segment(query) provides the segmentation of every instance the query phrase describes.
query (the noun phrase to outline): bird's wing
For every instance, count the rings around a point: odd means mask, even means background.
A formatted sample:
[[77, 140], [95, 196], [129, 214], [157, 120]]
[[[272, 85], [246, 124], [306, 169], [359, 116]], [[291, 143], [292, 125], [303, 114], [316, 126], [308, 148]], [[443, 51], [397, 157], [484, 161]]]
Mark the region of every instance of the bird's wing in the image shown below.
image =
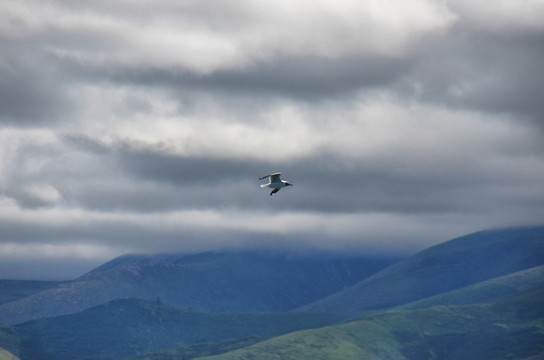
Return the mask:
[[266, 175], [259, 178], [259, 180], [262, 180], [268, 177], [269, 177], [271, 182], [279, 181], [281, 173], [275, 173], [267, 175]]
[[273, 182], [278, 182], [282, 181], [280, 179], [281, 173], [275, 173], [270, 175], [270, 182], [275, 183]]

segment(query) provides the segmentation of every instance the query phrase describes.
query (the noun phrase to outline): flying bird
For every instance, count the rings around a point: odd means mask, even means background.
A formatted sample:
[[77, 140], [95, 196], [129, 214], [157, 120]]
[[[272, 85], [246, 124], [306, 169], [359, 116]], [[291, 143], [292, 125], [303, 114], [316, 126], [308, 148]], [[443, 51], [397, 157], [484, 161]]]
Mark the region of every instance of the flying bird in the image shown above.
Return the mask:
[[271, 188], [273, 189], [270, 194], [270, 196], [271, 196], [280, 190], [281, 188], [294, 185], [289, 182], [284, 180], [280, 179], [281, 173], [274, 173], [272, 174], [263, 176], [258, 179], [262, 180], [268, 177], [270, 181], [266, 184], [262, 184], [261, 187], [264, 188]]

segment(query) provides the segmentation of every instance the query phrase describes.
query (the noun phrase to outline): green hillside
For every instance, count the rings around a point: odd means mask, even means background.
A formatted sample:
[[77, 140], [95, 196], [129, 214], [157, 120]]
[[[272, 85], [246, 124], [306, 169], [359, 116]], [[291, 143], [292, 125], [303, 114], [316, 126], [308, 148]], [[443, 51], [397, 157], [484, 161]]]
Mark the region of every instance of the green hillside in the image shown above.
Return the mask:
[[180, 347], [160, 352], [142, 355], [129, 359], [132, 360], [189, 360], [200, 357], [220, 354], [246, 347], [265, 340], [266, 339], [258, 336], [249, 337], [237, 339], [216, 343], [211, 343], [201, 344], [184, 347]]
[[417, 310], [398, 310], [372, 315], [341, 325], [296, 332], [271, 339], [246, 348], [215, 356], [199, 358], [201, 360], [234, 360], [253, 359], [309, 360], [360, 359], [378, 360], [465, 359], [542, 359], [544, 355], [544, 285], [488, 303], [471, 305], [441, 306]]
[[4, 349], [0, 348], [0, 360], [19, 360], [19, 358], [18, 358], [14, 355], [8, 351]]
[[352, 311], [357, 312], [390, 308], [449, 291], [461, 288], [472, 284], [544, 264], [544, 227], [525, 227], [480, 232], [446, 242], [427, 249], [379, 272], [342, 292], [337, 293], [311, 304], [301, 307], [299, 311], [318, 312]]
[[338, 322], [345, 317], [337, 314], [267, 313], [207, 313], [180, 309], [159, 303], [133, 299], [115, 301], [86, 310], [80, 313], [36, 320], [6, 328], [0, 328], [0, 341], [6, 341], [1, 346], [20, 356], [22, 360], [119, 359], [172, 348], [211, 343], [254, 336], [266, 338], [302, 329], [320, 327]]
[[126, 256], [115, 259], [78, 279], [37, 293], [23, 299], [0, 306], [0, 324], [14, 324], [34, 319], [73, 313], [120, 298], [139, 298], [152, 301], [159, 297], [162, 302], [179, 307], [215, 312], [287, 311], [334, 293], [354, 284], [397, 261], [397, 259], [373, 257], [337, 255], [318, 255], [298, 256], [286, 254], [255, 253], [206, 253], [189, 256], [169, 255], [141, 256]]

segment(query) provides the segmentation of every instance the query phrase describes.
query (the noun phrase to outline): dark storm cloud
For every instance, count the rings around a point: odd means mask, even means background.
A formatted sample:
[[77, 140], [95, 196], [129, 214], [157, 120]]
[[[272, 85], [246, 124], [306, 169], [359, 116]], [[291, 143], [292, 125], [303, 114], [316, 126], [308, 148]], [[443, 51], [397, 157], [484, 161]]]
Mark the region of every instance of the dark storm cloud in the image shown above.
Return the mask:
[[454, 108], [472, 109], [497, 114], [506, 114], [517, 116], [518, 120], [530, 120], [541, 126], [543, 125], [544, 104], [541, 100], [541, 95], [544, 91], [544, 79], [542, 75], [541, 60], [544, 56], [544, 33], [505, 33], [489, 32], [464, 26], [460, 23], [445, 34], [430, 37], [420, 44], [415, 55], [413, 71], [407, 73], [405, 80], [410, 90], [406, 95], [420, 100], [442, 104]]
[[540, 60], [544, 55], [544, 33], [498, 33], [472, 28], [461, 21], [448, 31], [425, 36], [409, 51], [399, 56], [362, 55], [333, 58], [314, 56], [279, 56], [273, 61], [257, 61], [241, 68], [219, 70], [206, 74], [201, 74], [164, 67], [145, 66], [133, 68], [114, 63], [100, 66], [77, 62], [66, 58], [58, 60], [73, 77], [85, 78], [92, 82], [103, 82], [124, 86], [134, 85], [180, 91], [180, 101], [185, 102], [187, 98], [200, 93], [213, 94], [222, 100], [238, 96], [249, 97], [263, 101], [271, 96], [311, 101], [320, 100], [347, 100], [352, 95], [363, 91], [385, 89], [396, 92], [401, 96], [419, 101], [438, 104], [456, 109], [472, 109], [491, 113], [518, 116], [520, 120], [529, 120], [541, 126], [544, 110], [540, 96], [544, 89]]
[[142, 86], [167, 87], [184, 91], [196, 91], [216, 92], [222, 96], [241, 95], [255, 97], [260, 96], [267, 97], [274, 96], [303, 99], [339, 99], [359, 90], [385, 87], [400, 80], [413, 64], [410, 59], [371, 56], [367, 57], [353, 57], [334, 59], [319, 57], [284, 57], [272, 62], [255, 63], [243, 69], [221, 70], [205, 75], [153, 68], [133, 70], [115, 66], [106, 68], [86, 69], [77, 64], [69, 64], [74, 70], [88, 75], [92, 73], [96, 81], [101, 81]]
[[2, 40], [0, 56], [0, 123], [20, 126], [43, 125], [57, 122], [66, 112], [72, 110], [66, 93], [62, 71], [57, 67], [54, 59], [41, 51], [21, 42], [7, 40]]
[[[485, 166], [485, 160], [477, 157], [461, 160], [456, 167], [449, 163], [432, 163], [430, 158], [415, 159], [401, 156], [394, 159], [346, 159], [333, 154], [321, 153], [318, 159], [295, 160], [284, 163], [281, 170], [290, 181], [296, 184], [295, 189], [287, 189], [281, 194], [283, 198], [280, 208], [304, 211], [330, 213], [358, 212], [431, 213], [480, 212], [482, 201], [493, 201], [494, 194], [481, 188], [481, 183], [487, 183], [487, 188], [502, 187], [515, 183], [518, 175], [512, 174], [509, 168], [490, 168]], [[123, 208], [133, 210], [158, 211], [172, 209], [220, 207], [224, 206], [261, 209], [271, 207], [264, 195], [267, 191], [259, 189], [257, 177], [272, 171], [277, 171], [277, 165], [268, 162], [222, 158], [205, 158], [175, 155], [163, 153], [156, 149], [135, 149], [125, 143], [110, 154], [127, 178], [119, 181], [129, 186], [104, 187], [104, 194], [98, 189], [92, 190], [90, 196], [80, 194], [89, 208]], [[504, 202], [512, 202], [514, 195], [505, 197]], [[397, 167], [404, 162], [402, 169]]]
[[171, 155], [162, 153], [146, 151], [127, 151], [121, 150], [116, 153], [116, 157], [119, 165], [127, 172], [131, 175], [147, 180], [166, 182], [175, 185], [180, 186], [196, 184], [201, 185], [217, 184], [223, 182], [232, 182], [255, 177], [264, 166], [256, 162], [244, 160], [228, 159], [204, 157], [191, 157]]
[[211, 76], [209, 82], [212, 87], [216, 86], [223, 89], [236, 89], [249, 93], [268, 92], [282, 96], [311, 99], [320, 98], [338, 99], [356, 91], [366, 88], [384, 87], [396, 81], [409, 65], [403, 60], [387, 58], [370, 58], [358, 57], [337, 59], [313, 58], [303, 58], [283, 58], [273, 63], [266, 63], [253, 66], [243, 72], [218, 73]]
[[68, 181], [62, 191], [63, 195], [73, 203], [88, 209], [104, 211], [120, 210], [136, 212], [154, 212], [221, 207], [241, 207], [252, 206], [256, 207], [260, 193], [258, 177], [267, 174], [272, 166], [262, 162], [216, 157], [184, 156], [169, 154], [159, 146], [142, 147], [141, 145], [128, 142], [118, 142], [110, 146], [105, 146], [90, 138], [78, 136], [67, 136], [64, 141], [76, 152], [87, 153], [96, 158], [97, 166], [102, 166], [104, 170], [95, 174], [95, 181], [86, 181], [79, 185], [76, 181]]
[[[285, 200], [286, 206], [306, 211], [318, 211], [326, 213], [361, 212], [378, 212], [404, 214], [421, 214], [480, 213], [485, 206], [496, 201], [503, 206], [516, 203], [523, 208], [526, 200], [519, 199], [519, 194], [514, 193], [510, 194], [506, 191], [509, 185], [517, 183], [516, 175], [508, 168], [487, 169], [478, 159], [468, 160], [454, 167], [449, 164], [429, 164], [426, 159], [415, 161], [399, 155], [398, 159], [379, 162], [368, 160], [347, 160], [333, 156], [322, 156], [319, 160], [305, 161], [287, 165], [285, 173], [291, 175], [291, 181], [297, 185]], [[492, 193], [494, 188], [502, 188], [504, 197], [500, 202], [497, 198], [497, 194]], [[395, 169], [404, 161], [404, 169]], [[527, 208], [535, 210], [539, 207], [531, 205]]]

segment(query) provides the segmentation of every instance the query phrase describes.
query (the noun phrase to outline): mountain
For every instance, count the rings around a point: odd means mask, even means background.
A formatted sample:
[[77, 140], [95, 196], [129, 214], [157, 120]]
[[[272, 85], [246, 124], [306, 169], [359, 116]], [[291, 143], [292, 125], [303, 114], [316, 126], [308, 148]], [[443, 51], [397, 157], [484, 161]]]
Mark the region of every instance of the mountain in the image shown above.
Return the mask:
[[506, 296], [513, 295], [520, 291], [528, 290], [539, 286], [544, 285], [544, 265], [540, 265], [532, 268], [478, 283], [462, 288], [432, 296], [415, 302], [406, 304], [398, 307], [404, 309], [419, 309], [442, 305], [463, 305], [480, 303]]
[[[117, 300], [74, 314], [32, 321], [0, 329], [0, 345], [25, 360], [44, 359], [116, 359], [135, 356], [134, 360], [190, 360], [200, 355], [223, 354], [216, 359], [343, 359], [357, 356], [362, 358], [415, 360], [425, 358], [452, 359], [464, 358], [479, 359], [521, 359], [544, 354], [544, 310], [541, 305], [544, 300], [544, 280], [542, 266], [467, 287], [473, 299], [484, 298], [488, 293], [486, 286], [493, 284], [510, 288], [492, 301], [467, 305], [434, 306], [432, 302], [415, 306], [416, 310], [399, 309], [362, 317], [345, 324], [328, 326], [341, 323], [347, 315], [332, 313], [206, 313], [172, 307], [164, 304], [134, 299]], [[452, 302], [445, 293], [442, 301]]]
[[468, 285], [544, 264], [544, 227], [523, 227], [479, 232], [449, 241], [424, 250], [398, 263], [383, 270], [345, 290], [300, 308], [299, 311], [316, 312], [336, 312], [341, 311], [362, 312], [371, 310], [384, 309], [404, 304], [445, 292], [461, 288]]
[[25, 298], [34, 294], [42, 291], [59, 285], [65, 282], [60, 281], [45, 281], [23, 280], [0, 280], [0, 305]]
[[[23, 317], [41, 316], [55, 309], [72, 309], [73, 314], [43, 318], [0, 328], [0, 348], [23, 360], [46, 359], [91, 359], [186, 360], [212, 355], [209, 359], [343, 359], [352, 358], [405, 360], [428, 359], [515, 359], [534, 360], [544, 357], [544, 227], [524, 227], [480, 232], [437, 245], [387, 267], [384, 260], [351, 257], [301, 256], [255, 253], [208, 253], [189, 256], [125, 256], [112, 260], [78, 279], [0, 306], [0, 314]], [[78, 311], [78, 305], [108, 299], [112, 300]], [[273, 308], [275, 312], [255, 312], [262, 307]], [[281, 309], [292, 309], [305, 303], [309, 304], [287, 313]]]
[[518, 292], [512, 296], [503, 297], [487, 303], [467, 305], [439, 306], [416, 310], [394, 310], [367, 316], [345, 324], [317, 329], [301, 331], [281, 336], [241, 349], [215, 356], [198, 358], [202, 360], [243, 360], [247, 359], [316, 360], [372, 359], [407, 360], [434, 359], [448, 360], [465, 359], [492, 359], [497, 360], [516, 359], [535, 360], [544, 358], [544, 284], [534, 288]]
[[0, 324], [14, 324], [35, 319], [73, 313], [120, 298], [160, 299], [164, 303], [180, 307], [212, 312], [287, 311], [334, 293], [350, 286], [399, 260], [398, 259], [339, 255], [314, 255], [300, 256], [285, 254], [209, 252], [190, 256], [173, 255], [137, 256], [124, 256], [113, 260], [77, 279], [0, 306]]
[[[544, 286], [544, 265], [536, 267], [472, 285], [461, 289], [444, 293], [399, 307], [389, 313], [397, 313], [401, 310], [429, 309], [437, 306], [446, 307], [445, 306], [473, 305], [496, 301], [501, 298], [522, 298], [524, 294], [531, 296]], [[173, 349], [168, 351], [140, 356], [133, 360], [186, 360], [199, 357], [224, 353], [253, 345], [249, 344], [244, 346], [242, 342], [233, 342], [229, 347], [217, 345], [212, 347], [207, 346]], [[317, 347], [323, 341], [310, 336], [305, 338], [302, 346]], [[399, 347], [406, 346], [401, 337], [395, 346]], [[532, 348], [534, 344], [529, 341], [523, 346]], [[463, 333], [463, 327], [457, 329], [458, 333]], [[341, 343], [352, 341], [344, 338]], [[523, 317], [518, 317], [518, 321], [523, 322]], [[446, 334], [445, 337], [450, 337], [456, 334]], [[365, 342], [357, 346], [366, 347]], [[371, 340], [376, 338], [367, 334]], [[278, 353], [285, 349], [277, 349]], [[486, 329], [487, 324], [484, 324], [484, 332]], [[370, 316], [361, 319], [371, 319]], [[515, 320], [517, 315], [510, 320]], [[378, 342], [385, 339], [377, 339]], [[463, 309], [461, 306], [456, 309]], [[306, 330], [307, 334], [312, 333]], [[315, 340], [318, 344], [313, 343]], [[331, 335], [327, 332], [327, 336]]]
[[157, 301], [153, 302], [135, 299], [123, 299], [114, 301], [74, 314], [35, 320], [5, 328], [0, 328], [0, 339], [5, 342], [0, 345], [26, 360], [65, 360], [78, 359], [82, 360], [119, 359], [180, 346], [186, 347], [200, 343], [202, 347], [219, 342], [242, 338], [242, 344], [252, 343], [274, 336], [302, 329], [320, 327], [337, 322], [344, 318], [337, 314], [271, 313], [208, 313], [182, 309], [163, 304]]

